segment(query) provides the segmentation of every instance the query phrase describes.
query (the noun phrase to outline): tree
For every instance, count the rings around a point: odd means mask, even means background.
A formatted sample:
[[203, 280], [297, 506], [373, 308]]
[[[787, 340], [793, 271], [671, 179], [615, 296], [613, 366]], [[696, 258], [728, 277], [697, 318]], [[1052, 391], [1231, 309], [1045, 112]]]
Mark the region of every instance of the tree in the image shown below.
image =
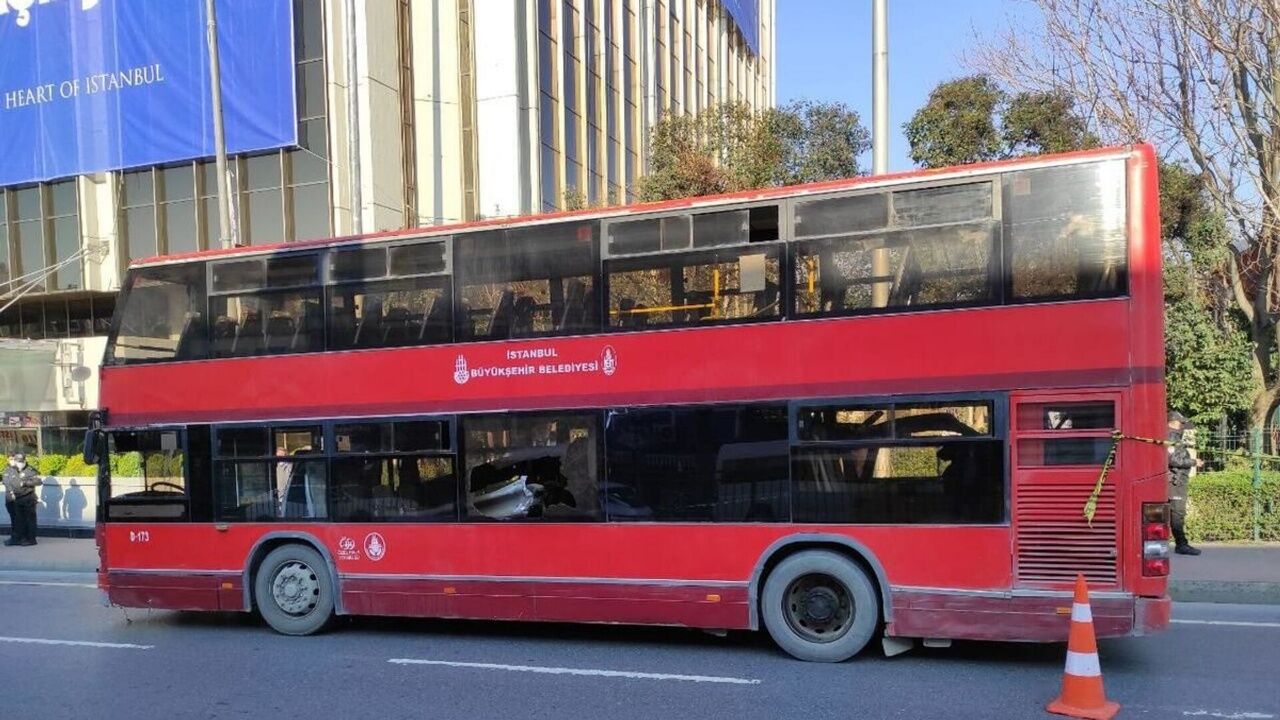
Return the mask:
[[930, 94], [928, 100], [903, 127], [910, 146], [911, 159], [923, 167], [941, 167], [1035, 154], [1083, 149], [1096, 146], [1099, 142], [1069, 96], [1059, 92], [1020, 92], [1010, 96], [987, 75], [975, 75], [940, 83]]
[[817, 103], [802, 101], [780, 109], [755, 111], [743, 103], [720, 104], [695, 115], [666, 115], [652, 130], [648, 156], [649, 172], [637, 185], [639, 199], [647, 201], [725, 193], [770, 186], [833, 179], [861, 174], [856, 157], [869, 147], [869, 136], [856, 113], [840, 103]]
[[1112, 143], [1149, 139], [1169, 155], [1187, 161], [1228, 230], [1216, 250], [1224, 257], [1228, 299], [1244, 317], [1252, 345], [1250, 366], [1256, 387], [1249, 412], [1252, 424], [1265, 424], [1280, 398], [1280, 375], [1277, 371], [1277, 321], [1280, 317], [1280, 99], [1280, 2], [1251, 0], [1029, 0], [1040, 12], [1029, 26], [1012, 27], [985, 41], [969, 59], [975, 68], [1020, 91], [1064, 93], [1089, 112], [1090, 127]]
[[1251, 344], [1246, 333], [1237, 328], [1230, 328], [1225, 332], [1218, 326], [1209, 308], [1195, 295], [1186, 295], [1167, 305], [1165, 312], [1166, 387], [1168, 405], [1185, 413], [1195, 422], [1204, 423], [1249, 410], [1255, 389], [1253, 376], [1250, 371]]
[[776, 124], [783, 142], [782, 174], [776, 180], [783, 184], [800, 184], [853, 177], [863, 174], [857, 158], [870, 147], [870, 134], [862, 125], [858, 114], [840, 102], [816, 102], [803, 100], [792, 103], [776, 113]]
[[940, 167], [991, 160], [1000, 156], [1002, 151], [1001, 136], [995, 121], [999, 108], [1005, 101], [1005, 94], [985, 75], [977, 75], [941, 83], [931, 91], [927, 101], [903, 127], [911, 149], [910, 156], [916, 164], [926, 167]]

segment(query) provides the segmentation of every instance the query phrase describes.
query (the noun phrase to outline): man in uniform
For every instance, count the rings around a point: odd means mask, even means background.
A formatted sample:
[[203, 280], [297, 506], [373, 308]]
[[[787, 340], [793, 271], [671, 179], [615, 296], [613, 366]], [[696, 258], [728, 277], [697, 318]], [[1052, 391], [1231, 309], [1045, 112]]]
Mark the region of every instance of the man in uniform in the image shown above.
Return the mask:
[[1169, 461], [1169, 474], [1168, 491], [1171, 508], [1171, 527], [1175, 542], [1175, 552], [1184, 555], [1198, 555], [1202, 552], [1188, 543], [1185, 532], [1186, 500], [1190, 473], [1197, 463], [1187, 446], [1184, 432], [1189, 423], [1186, 417], [1175, 411], [1170, 411], [1168, 418]]
[[12, 456], [2, 475], [7, 507], [11, 501], [11, 538], [3, 543], [10, 546], [17, 545], [36, 545], [36, 507], [38, 500], [36, 489], [42, 482], [35, 470], [29, 466], [23, 453], [17, 453]]

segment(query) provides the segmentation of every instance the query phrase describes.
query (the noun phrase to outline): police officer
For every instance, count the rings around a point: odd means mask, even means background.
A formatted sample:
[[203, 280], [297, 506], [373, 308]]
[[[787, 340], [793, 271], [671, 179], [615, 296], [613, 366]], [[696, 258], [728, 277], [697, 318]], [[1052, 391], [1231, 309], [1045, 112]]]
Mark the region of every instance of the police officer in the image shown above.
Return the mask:
[[3, 472], [3, 482], [6, 499], [6, 507], [11, 501], [11, 538], [3, 543], [10, 546], [17, 545], [27, 546], [36, 544], [36, 509], [37, 501], [36, 488], [43, 482], [34, 469], [29, 466], [23, 453], [17, 453], [10, 458], [9, 466]]
[[1201, 551], [1188, 543], [1184, 528], [1188, 482], [1191, 471], [1197, 464], [1185, 442], [1184, 431], [1188, 424], [1187, 418], [1176, 411], [1171, 411], [1168, 416], [1169, 466], [1168, 494], [1171, 506], [1171, 527], [1175, 542], [1175, 552], [1184, 555], [1200, 555]]

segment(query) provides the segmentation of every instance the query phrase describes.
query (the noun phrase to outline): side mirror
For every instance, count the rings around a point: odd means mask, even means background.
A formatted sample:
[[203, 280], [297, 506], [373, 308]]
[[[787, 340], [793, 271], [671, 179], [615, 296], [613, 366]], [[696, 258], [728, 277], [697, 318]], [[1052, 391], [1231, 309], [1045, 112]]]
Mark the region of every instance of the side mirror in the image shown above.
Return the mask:
[[82, 365], [78, 365], [71, 368], [70, 373], [71, 379], [76, 382], [84, 382], [91, 378], [93, 374], [92, 368]]

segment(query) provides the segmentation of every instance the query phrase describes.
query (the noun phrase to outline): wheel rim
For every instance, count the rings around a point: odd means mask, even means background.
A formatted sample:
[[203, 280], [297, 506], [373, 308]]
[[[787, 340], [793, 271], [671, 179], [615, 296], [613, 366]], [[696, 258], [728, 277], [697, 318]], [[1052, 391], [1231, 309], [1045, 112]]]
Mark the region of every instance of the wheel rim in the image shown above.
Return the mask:
[[791, 630], [807, 641], [823, 643], [836, 641], [845, 635], [852, 626], [855, 610], [853, 598], [847, 587], [835, 577], [823, 574], [807, 574], [793, 580], [788, 586], [783, 596], [783, 613]]
[[278, 608], [290, 616], [301, 617], [313, 612], [320, 600], [320, 584], [316, 575], [310, 566], [303, 562], [294, 560], [285, 563], [279, 567], [272, 578], [271, 587], [272, 598]]

